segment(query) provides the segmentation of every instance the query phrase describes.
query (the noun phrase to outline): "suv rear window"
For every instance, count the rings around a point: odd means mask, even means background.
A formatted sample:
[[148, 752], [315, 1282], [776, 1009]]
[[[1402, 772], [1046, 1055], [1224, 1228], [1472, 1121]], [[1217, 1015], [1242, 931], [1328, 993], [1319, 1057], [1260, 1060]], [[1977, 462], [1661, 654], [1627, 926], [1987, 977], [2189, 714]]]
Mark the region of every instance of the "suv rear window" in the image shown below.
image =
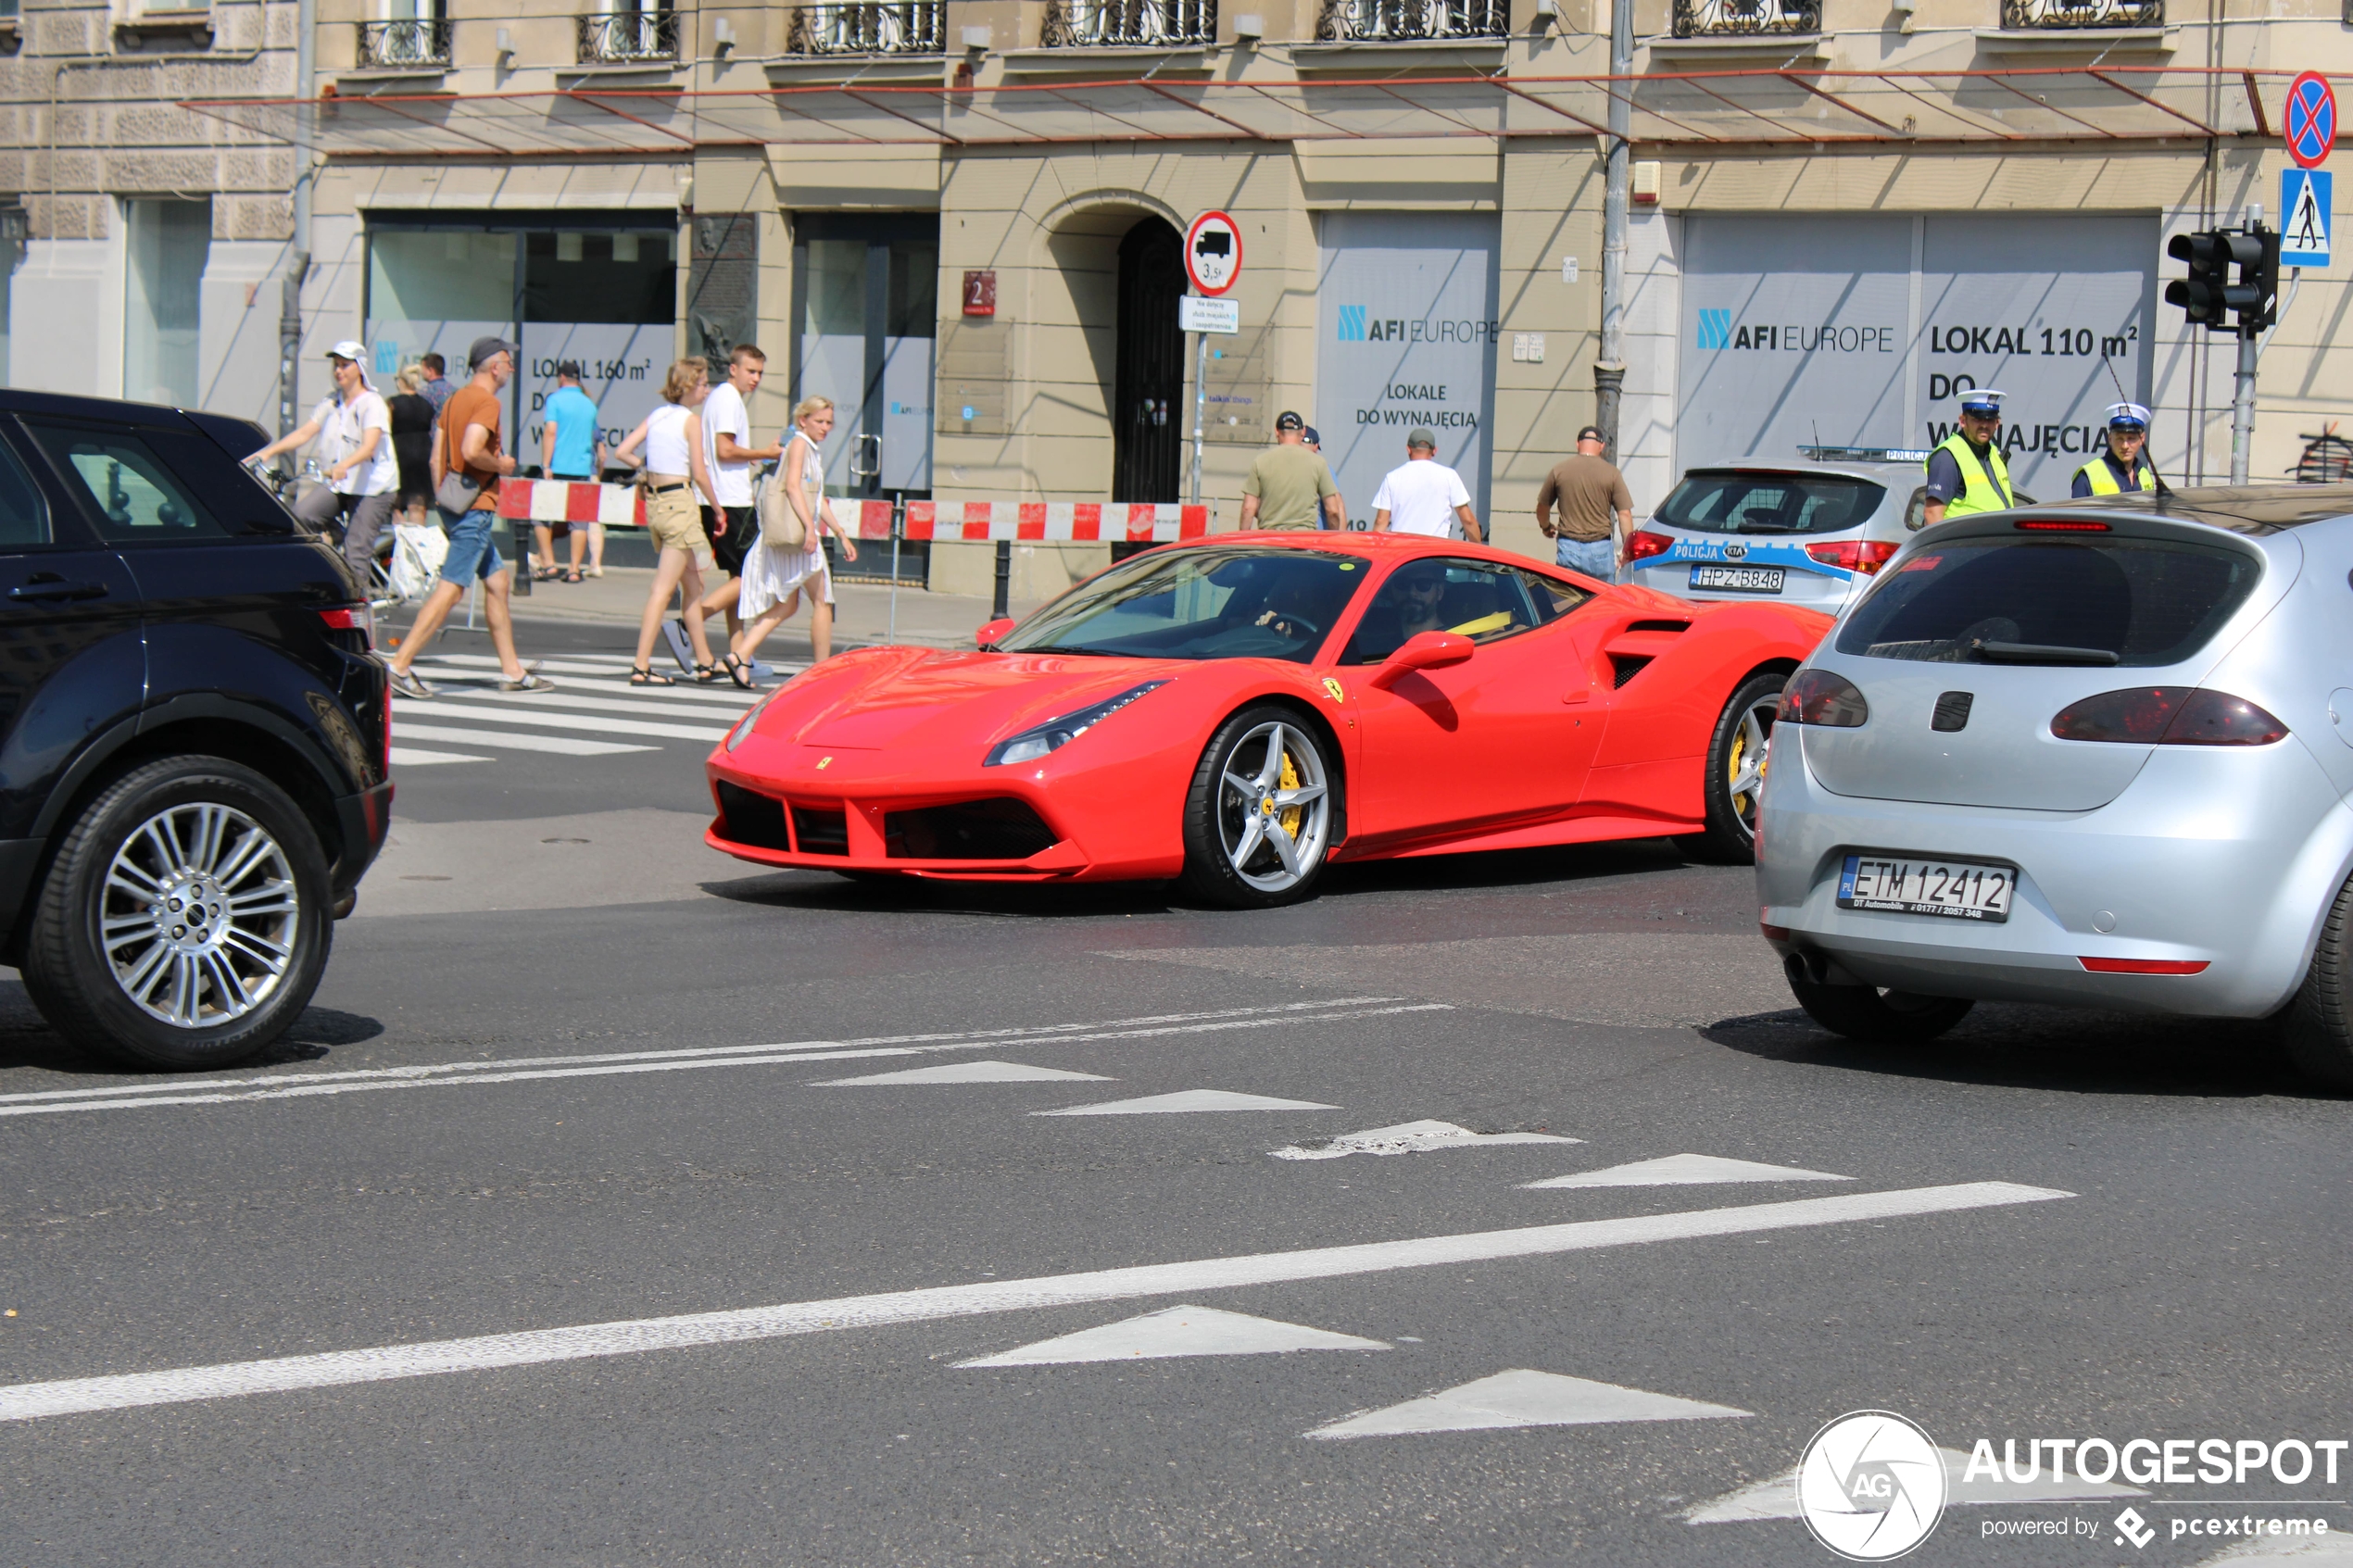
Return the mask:
[[[78, 480], [94, 504], [100, 534], [110, 543], [145, 543], [225, 536], [226, 531], [141, 434], [127, 429], [104, 430], [29, 419], [25, 424], [58, 467]], [[170, 440], [169, 433], [157, 432], [158, 440]]]
[[1831, 475], [1734, 472], [1696, 470], [1687, 475], [1655, 513], [1655, 521], [1685, 530], [1718, 533], [1831, 533], [1860, 526], [1877, 510], [1886, 492], [1883, 486], [1865, 480]]
[[[2238, 550], [2185, 542], [2120, 536], [2096, 540], [1985, 538], [1957, 540], [1898, 566], [1856, 609], [1837, 640], [1840, 653], [1931, 662], [1980, 662], [1986, 644], [2112, 652], [2120, 666], [2165, 666], [2194, 654], [2246, 599], [2260, 571], [2259, 562]], [[2015, 657], [2010, 662], [2064, 662]]]

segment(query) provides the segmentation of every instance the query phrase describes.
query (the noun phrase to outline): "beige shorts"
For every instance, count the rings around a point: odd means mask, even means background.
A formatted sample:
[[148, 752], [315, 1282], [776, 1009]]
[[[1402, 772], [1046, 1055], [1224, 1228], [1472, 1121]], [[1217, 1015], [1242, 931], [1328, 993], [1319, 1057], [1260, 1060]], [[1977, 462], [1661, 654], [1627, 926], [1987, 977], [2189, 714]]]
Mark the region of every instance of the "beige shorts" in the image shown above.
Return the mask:
[[711, 571], [713, 563], [711, 546], [702, 525], [698, 503], [691, 486], [683, 486], [660, 493], [649, 490], [646, 500], [649, 530], [659, 546], [678, 548], [688, 554], [699, 571]]

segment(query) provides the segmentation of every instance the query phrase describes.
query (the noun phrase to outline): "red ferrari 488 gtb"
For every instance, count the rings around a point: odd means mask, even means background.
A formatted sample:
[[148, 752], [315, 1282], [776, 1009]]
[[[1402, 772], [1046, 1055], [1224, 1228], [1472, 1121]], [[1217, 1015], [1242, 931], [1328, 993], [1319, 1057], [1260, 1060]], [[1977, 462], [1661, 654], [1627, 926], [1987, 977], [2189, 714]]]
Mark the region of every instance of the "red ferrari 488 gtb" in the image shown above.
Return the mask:
[[1749, 859], [1768, 732], [1782, 684], [1831, 624], [1824, 615], [1768, 603], [1696, 604], [1641, 587], [1608, 585], [1485, 546], [1416, 535], [1321, 533], [1229, 535], [1137, 555], [1083, 583], [1020, 621], [983, 627], [976, 651], [878, 646], [829, 659], [776, 689], [733, 728], [707, 762], [718, 812], [708, 843], [758, 863], [881, 875], [1002, 880], [1182, 879], [1197, 897], [1243, 908], [1301, 899], [1330, 861], [1675, 835], [1714, 859]]

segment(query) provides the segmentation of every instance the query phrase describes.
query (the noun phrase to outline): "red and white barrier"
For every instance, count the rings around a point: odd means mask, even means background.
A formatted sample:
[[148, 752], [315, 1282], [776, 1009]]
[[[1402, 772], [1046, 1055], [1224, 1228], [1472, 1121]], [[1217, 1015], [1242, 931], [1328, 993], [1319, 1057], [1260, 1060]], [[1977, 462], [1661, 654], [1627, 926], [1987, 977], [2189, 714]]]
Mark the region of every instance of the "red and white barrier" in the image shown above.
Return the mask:
[[[1208, 532], [1209, 507], [1196, 504], [977, 501], [908, 501], [903, 537], [913, 541], [1172, 542], [1203, 537]], [[887, 508], [880, 536], [887, 537]], [[862, 537], [869, 520], [861, 516]]]
[[646, 526], [644, 492], [635, 485], [508, 478], [500, 481], [497, 511], [501, 517], [535, 523], [600, 523], [610, 526]]

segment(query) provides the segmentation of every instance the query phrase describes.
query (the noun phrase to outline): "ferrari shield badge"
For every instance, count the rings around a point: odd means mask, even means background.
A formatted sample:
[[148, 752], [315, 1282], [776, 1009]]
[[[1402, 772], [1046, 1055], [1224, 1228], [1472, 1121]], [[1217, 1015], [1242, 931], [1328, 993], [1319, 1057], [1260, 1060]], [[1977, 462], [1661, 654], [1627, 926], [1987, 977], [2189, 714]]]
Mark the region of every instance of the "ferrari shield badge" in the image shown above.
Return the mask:
[[1333, 700], [1337, 703], [1345, 701], [1345, 692], [1340, 683], [1335, 678], [1327, 676], [1322, 680], [1324, 687]]

